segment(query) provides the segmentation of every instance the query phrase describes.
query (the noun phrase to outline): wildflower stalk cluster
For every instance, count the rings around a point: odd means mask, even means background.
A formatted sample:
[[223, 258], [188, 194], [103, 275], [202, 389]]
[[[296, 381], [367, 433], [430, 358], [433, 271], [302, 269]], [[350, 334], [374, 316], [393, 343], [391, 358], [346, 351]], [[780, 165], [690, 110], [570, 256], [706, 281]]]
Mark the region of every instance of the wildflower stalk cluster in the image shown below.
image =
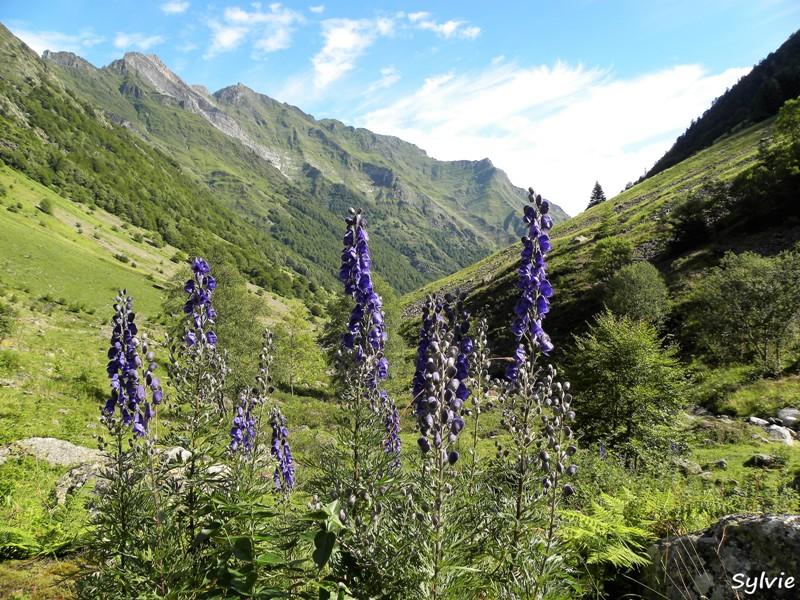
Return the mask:
[[[409, 409], [417, 432], [417, 446], [401, 454], [401, 412], [386, 389], [389, 382], [388, 331], [381, 296], [375, 291], [368, 234], [363, 213], [352, 209], [346, 219], [340, 275], [346, 297], [352, 301], [339, 343], [335, 442], [324, 441], [307, 457], [313, 472], [305, 482], [299, 482], [286, 417], [272, 397], [273, 339], [265, 332], [256, 382], [240, 388], [232, 402], [226, 380], [228, 369], [224, 345], [217, 337], [214, 292], [218, 284], [202, 257], [191, 261], [192, 277], [185, 282], [184, 332], [171, 346], [169, 421], [159, 442], [149, 426], [163, 397], [153, 355], [136, 330], [132, 302], [124, 292], [116, 300], [108, 372], [113, 390], [102, 416], [117, 440], [116, 463], [109, 476], [112, 486], [100, 504], [99, 548], [91, 576], [84, 579], [85, 597], [130, 597], [143, 594], [167, 597], [218, 597], [232, 595], [267, 597], [390, 597], [441, 600], [485, 590], [488, 598], [548, 598], [565, 571], [559, 571], [558, 506], [575, 491], [567, 480], [576, 473], [572, 397], [553, 366], [542, 361], [554, 348], [542, 325], [554, 293], [546, 273], [546, 256], [551, 247], [549, 204], [531, 190], [525, 208], [518, 295], [511, 328], [516, 343], [503, 381], [492, 378], [492, 355], [486, 320], [472, 321], [464, 293], [427, 296], [422, 311]], [[494, 459], [482, 459], [480, 416], [498, 402], [505, 434]], [[298, 516], [288, 494], [303, 486], [310, 497], [309, 512]], [[123, 433], [146, 441], [140, 454], [124, 449]], [[469, 460], [461, 459], [466, 444]]]

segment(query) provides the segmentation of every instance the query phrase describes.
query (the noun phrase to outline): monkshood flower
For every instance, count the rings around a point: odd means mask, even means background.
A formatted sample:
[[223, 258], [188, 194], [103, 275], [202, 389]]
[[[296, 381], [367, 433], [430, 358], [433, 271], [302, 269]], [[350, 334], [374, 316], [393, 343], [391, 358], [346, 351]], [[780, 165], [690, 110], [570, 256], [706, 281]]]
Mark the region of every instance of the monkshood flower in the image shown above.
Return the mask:
[[255, 441], [257, 430], [257, 422], [253, 411], [258, 401], [251, 395], [247, 393], [242, 393], [238, 404], [235, 410], [232, 427], [230, 431], [231, 442], [229, 446], [230, 452], [235, 452], [239, 450], [249, 453], [253, 448]]
[[[546, 255], [552, 249], [548, 233], [554, 224], [549, 214], [549, 202], [529, 188], [528, 199], [529, 203], [524, 208], [523, 220], [527, 227], [527, 235], [523, 236], [519, 273], [520, 296], [514, 308], [515, 317], [511, 326], [512, 332], [517, 342], [513, 358], [514, 362], [507, 370], [506, 377], [513, 382], [517, 380], [520, 368], [524, 362], [528, 351], [539, 351], [546, 354], [552, 351], [553, 345], [549, 337], [542, 328], [542, 320], [549, 311], [553, 288], [547, 277], [546, 268]], [[526, 349], [526, 340], [530, 343]]]
[[381, 390], [380, 394], [386, 434], [383, 444], [385, 451], [395, 455], [394, 466], [399, 467], [400, 463], [401, 442], [400, 435], [400, 417], [395, 403], [390, 399], [385, 391]]
[[272, 430], [271, 449], [271, 453], [277, 464], [273, 476], [274, 481], [277, 489], [286, 493], [290, 492], [295, 484], [295, 468], [292, 454], [288, 441], [289, 432], [286, 426], [286, 419], [277, 407], [272, 409], [270, 416], [270, 423]]
[[184, 290], [189, 296], [184, 306], [184, 311], [189, 317], [189, 326], [184, 340], [188, 346], [192, 347], [199, 343], [201, 346], [216, 347], [217, 337], [213, 329], [217, 314], [212, 305], [212, 296], [217, 284], [216, 279], [210, 274], [211, 269], [207, 261], [201, 257], [196, 257], [189, 262], [194, 276], [185, 283]]
[[379, 382], [388, 376], [388, 362], [382, 354], [387, 340], [381, 298], [373, 289], [371, 270], [371, 260], [368, 243], [369, 239], [364, 218], [360, 209], [356, 211], [350, 208], [350, 216], [345, 219], [347, 226], [343, 240], [342, 262], [339, 275], [340, 279], [344, 284], [345, 293], [355, 300], [348, 324], [348, 330], [342, 340], [343, 347], [348, 351], [352, 351], [357, 362], [362, 363], [369, 354], [378, 355], [375, 367], [369, 378], [369, 386], [375, 388]]
[[473, 349], [472, 340], [466, 334], [469, 328], [468, 315], [463, 306], [463, 296], [448, 295], [442, 300], [429, 296], [423, 308], [423, 316], [417, 355], [417, 372], [414, 379], [414, 411], [420, 432], [418, 443], [423, 453], [427, 454], [434, 447], [449, 464], [454, 464], [459, 458], [459, 453], [451, 448], [464, 426], [464, 401], [469, 397], [468, 380], [468, 357]]
[[[112, 335], [108, 356], [107, 371], [111, 386], [111, 394], [103, 409], [109, 428], [115, 427], [114, 414], [118, 407], [122, 425], [131, 426], [137, 436], [145, 435], [150, 419], [155, 415], [154, 406], [160, 404], [163, 398], [163, 393], [159, 379], [154, 374], [157, 366], [154, 360], [154, 354], [148, 350], [147, 339], [139, 337], [133, 309], [133, 298], [123, 289], [115, 299]], [[147, 401], [147, 387], [151, 393], [151, 401]], [[144, 374], [141, 378], [138, 370], [144, 366]], [[141, 355], [145, 356], [146, 364], [142, 360]]]
[[[396, 454], [395, 464], [399, 465], [399, 456], [401, 444], [399, 434], [399, 415], [395, 403], [384, 390], [379, 390], [380, 385], [388, 376], [389, 362], [384, 353], [387, 336], [381, 297], [374, 291], [371, 270], [371, 258], [368, 245], [369, 239], [364, 218], [361, 210], [350, 209], [350, 215], [345, 220], [347, 226], [343, 240], [342, 262], [339, 276], [344, 285], [345, 294], [351, 296], [355, 301], [342, 342], [344, 352], [354, 357], [356, 364], [365, 367], [365, 383], [371, 395], [376, 392], [381, 404], [373, 407], [381, 412], [384, 418], [386, 433], [384, 444], [385, 451]], [[374, 396], [369, 400], [374, 403]]]

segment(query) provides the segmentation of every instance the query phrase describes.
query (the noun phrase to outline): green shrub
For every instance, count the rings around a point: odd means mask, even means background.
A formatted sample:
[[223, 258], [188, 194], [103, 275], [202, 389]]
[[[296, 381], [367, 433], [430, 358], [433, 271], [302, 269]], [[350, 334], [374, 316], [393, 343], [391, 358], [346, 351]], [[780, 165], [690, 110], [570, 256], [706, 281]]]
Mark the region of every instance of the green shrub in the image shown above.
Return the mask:
[[577, 424], [586, 442], [603, 442], [624, 457], [628, 466], [636, 468], [650, 457], [663, 461], [663, 452], [674, 438], [675, 417], [684, 402], [685, 374], [676, 357], [676, 348], [664, 347], [653, 325], [606, 313], [599, 314], [585, 335], [576, 338], [574, 351], [570, 360], [570, 381], [580, 393], [576, 397]]
[[13, 332], [15, 324], [16, 312], [12, 306], [4, 301], [0, 300], [0, 340], [9, 337]]
[[618, 316], [627, 316], [634, 320], [648, 322], [658, 327], [662, 324], [669, 311], [669, 301], [668, 290], [663, 278], [659, 272], [651, 263], [644, 261], [624, 266], [609, 280], [606, 292], [605, 304], [611, 312]]
[[610, 278], [620, 269], [632, 261], [634, 248], [632, 242], [616, 237], [611, 237], [602, 239], [596, 243], [592, 251], [590, 268], [590, 272], [593, 278], [603, 281], [607, 281]]
[[51, 215], [53, 214], [53, 204], [51, 200], [47, 197], [42, 198], [37, 207], [40, 211], [46, 214]]
[[125, 254], [118, 253], [114, 255], [115, 259], [123, 263], [128, 263], [130, 262], [130, 258]]
[[785, 252], [775, 257], [767, 257], [749, 252], [734, 254], [730, 252], [723, 257], [719, 266], [711, 270], [698, 284], [692, 294], [690, 305], [689, 329], [695, 336], [701, 346], [717, 359], [729, 362], [757, 359], [764, 370], [774, 371], [779, 370], [785, 357], [782, 353], [796, 336], [796, 328], [800, 314], [800, 252]]

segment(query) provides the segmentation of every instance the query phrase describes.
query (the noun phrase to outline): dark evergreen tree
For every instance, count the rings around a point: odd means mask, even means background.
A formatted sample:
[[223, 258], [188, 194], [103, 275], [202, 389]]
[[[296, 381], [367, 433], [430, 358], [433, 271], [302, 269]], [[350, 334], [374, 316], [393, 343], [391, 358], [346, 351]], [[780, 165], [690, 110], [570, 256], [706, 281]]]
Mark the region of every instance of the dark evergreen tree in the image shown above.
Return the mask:
[[602, 188], [600, 184], [596, 181], [591, 193], [590, 200], [588, 206], [590, 208], [602, 202], [606, 201], [606, 197]]

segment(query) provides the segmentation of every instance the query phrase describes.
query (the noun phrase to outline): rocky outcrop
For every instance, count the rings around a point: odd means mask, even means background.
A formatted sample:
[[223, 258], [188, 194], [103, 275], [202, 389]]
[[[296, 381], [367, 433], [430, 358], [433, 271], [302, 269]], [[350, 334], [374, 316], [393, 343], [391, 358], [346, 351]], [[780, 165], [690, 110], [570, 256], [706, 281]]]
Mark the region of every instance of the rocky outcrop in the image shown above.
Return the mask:
[[114, 61], [105, 68], [123, 75], [133, 73], [159, 93], [172, 99], [183, 109], [202, 116], [217, 129], [229, 137], [235, 138], [262, 158], [280, 170], [281, 166], [281, 158], [278, 153], [253, 140], [235, 120], [216, 105], [213, 96], [209, 95], [205, 89], [199, 89], [186, 83], [166, 66], [156, 55], [146, 55], [130, 51], [121, 59]]
[[71, 52], [59, 51], [54, 52], [49, 50], [45, 50], [42, 56], [44, 60], [53, 62], [62, 66], [72, 68], [81, 68], [89, 70], [95, 70], [96, 67], [83, 58]]
[[741, 598], [767, 598], [777, 600], [800, 599], [800, 515], [778, 515], [768, 516], [734, 515], [726, 517], [703, 532], [660, 540], [648, 550], [653, 563], [643, 572], [644, 597], [649, 599], [688, 600], [725, 600]]

